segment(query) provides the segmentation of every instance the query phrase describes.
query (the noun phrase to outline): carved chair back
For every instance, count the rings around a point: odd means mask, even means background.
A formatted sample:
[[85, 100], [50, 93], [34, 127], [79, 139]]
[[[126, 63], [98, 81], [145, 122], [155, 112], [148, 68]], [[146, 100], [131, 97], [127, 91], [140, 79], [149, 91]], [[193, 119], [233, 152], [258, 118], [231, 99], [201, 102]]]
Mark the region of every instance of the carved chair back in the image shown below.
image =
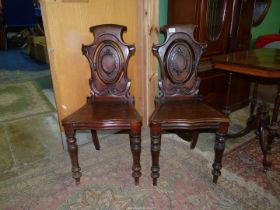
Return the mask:
[[160, 66], [160, 76], [159, 83], [160, 95], [155, 99], [159, 102], [168, 99], [180, 99], [178, 98], [186, 99], [195, 97], [198, 95], [198, 91], [200, 80], [197, 75], [197, 68], [200, 58], [206, 47], [206, 43], [199, 43], [194, 39], [193, 34], [197, 26], [191, 25], [175, 25], [173, 26], [165, 26], [161, 28], [161, 32], [165, 34], [165, 40], [163, 44], [153, 45], [152, 51], [154, 55], [158, 58]]
[[129, 93], [130, 87], [130, 81], [127, 75], [127, 70], [128, 62], [130, 57], [135, 51], [135, 46], [133, 45], [126, 44], [123, 39], [123, 32], [127, 30], [125, 26], [110, 24], [106, 24], [95, 26], [90, 28], [90, 31], [93, 33], [94, 39], [93, 43], [89, 45], [82, 45], [82, 52], [87, 58], [89, 62], [91, 70], [91, 77], [89, 80], [91, 95], [90, 99], [95, 100], [126, 100], [132, 103], [134, 102], [133, 96], [132, 98]]

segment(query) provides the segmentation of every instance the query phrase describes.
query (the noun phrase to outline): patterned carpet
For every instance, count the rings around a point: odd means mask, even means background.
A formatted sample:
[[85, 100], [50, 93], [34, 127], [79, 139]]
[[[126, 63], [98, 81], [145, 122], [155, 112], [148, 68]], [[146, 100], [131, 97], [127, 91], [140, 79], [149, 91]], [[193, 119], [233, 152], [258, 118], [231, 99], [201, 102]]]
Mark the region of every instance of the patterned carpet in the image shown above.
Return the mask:
[[231, 151], [226, 154], [224, 160], [224, 164], [225, 168], [233, 172], [237, 175], [242, 177], [249, 183], [254, 183], [262, 188], [266, 191], [280, 199], [280, 143], [279, 139], [273, 143], [272, 152], [272, 159], [273, 161], [271, 169], [266, 173], [263, 173], [262, 157], [262, 153], [259, 145], [259, 141], [255, 138], [237, 147]]
[[[280, 203], [278, 195], [268, 192], [260, 185], [250, 183], [235, 172], [234, 167], [227, 170], [223, 169], [217, 185], [212, 183], [211, 167], [212, 161], [203, 157], [197, 150], [190, 150], [188, 143], [181, 140], [176, 136], [171, 134], [164, 135], [162, 139], [162, 149], [160, 161], [161, 167], [161, 176], [157, 187], [153, 187], [150, 175], [150, 167], [151, 163], [149, 137], [148, 130], [142, 134], [142, 149], [141, 162], [143, 175], [140, 180], [140, 186], [135, 188], [131, 174], [132, 159], [129, 147], [128, 135], [122, 134], [114, 135], [101, 139], [101, 151], [95, 151], [93, 145], [86, 145], [80, 148], [80, 163], [83, 174], [80, 185], [76, 187], [70, 173], [70, 161], [67, 154], [56, 155], [43, 169], [26, 174], [13, 179], [0, 183], [0, 209], [70, 209], [80, 209], [84, 210], [91, 209], [157, 209], [161, 210], [174, 209], [239, 209], [246, 209], [250, 210], [259, 209], [280, 209]], [[229, 153], [227, 159], [233, 153]]]
[[40, 90], [36, 86], [33, 82], [29, 81], [30, 82], [15, 83], [0, 85], [0, 122], [5, 122], [16, 119], [41, 113], [44, 113], [52, 111], [50, 104]]
[[11, 84], [9, 83], [28, 81], [33, 80], [44, 77], [49, 76], [50, 76], [50, 69], [38, 71], [29, 71], [15, 70], [11, 71], [11, 70], [0, 69], [0, 83], [1, 85], [6, 84]]

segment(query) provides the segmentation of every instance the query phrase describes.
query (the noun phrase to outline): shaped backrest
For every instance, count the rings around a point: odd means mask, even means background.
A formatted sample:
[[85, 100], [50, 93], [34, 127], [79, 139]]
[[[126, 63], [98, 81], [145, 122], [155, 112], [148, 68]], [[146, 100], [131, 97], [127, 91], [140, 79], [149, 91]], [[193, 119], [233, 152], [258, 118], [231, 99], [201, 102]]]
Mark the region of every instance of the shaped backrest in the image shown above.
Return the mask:
[[127, 100], [133, 103], [133, 98], [131, 97], [129, 92], [130, 88], [130, 81], [127, 76], [127, 70], [128, 62], [130, 57], [135, 51], [135, 45], [129, 45], [124, 42], [122, 37], [123, 33], [127, 29], [125, 26], [109, 24], [90, 27], [90, 31], [94, 34], [94, 40], [92, 44], [88, 45], [83, 45], [82, 50], [83, 54], [87, 57], [91, 68], [91, 77], [89, 81], [90, 85], [91, 93], [91, 98], [94, 100], [102, 99], [100, 100]]
[[189, 98], [193, 97], [197, 95], [200, 82], [200, 80], [197, 75], [197, 68], [200, 58], [206, 47], [206, 44], [195, 41], [193, 34], [196, 26], [192, 25], [175, 25], [171, 26], [165, 26], [161, 28], [161, 32], [165, 34], [165, 40], [163, 44], [153, 45], [152, 51], [154, 55], [158, 58], [160, 65], [160, 75], [159, 84], [160, 94], [158, 98], [160, 100], [179, 98]]

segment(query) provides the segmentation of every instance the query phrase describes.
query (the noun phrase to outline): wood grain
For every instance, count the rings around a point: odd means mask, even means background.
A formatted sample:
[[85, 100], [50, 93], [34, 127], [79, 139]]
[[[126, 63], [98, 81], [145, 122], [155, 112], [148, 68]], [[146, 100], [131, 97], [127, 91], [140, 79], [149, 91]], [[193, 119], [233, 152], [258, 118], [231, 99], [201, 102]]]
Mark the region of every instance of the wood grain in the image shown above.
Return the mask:
[[[138, 34], [141, 27], [137, 28], [141, 20], [138, 19], [138, 14], [142, 12], [140, 7], [138, 9], [139, 0], [89, 0], [87, 3], [83, 2], [67, 2], [51, 0], [42, 0], [41, 2], [43, 19], [47, 41], [53, 83], [58, 112], [59, 119], [66, 117], [86, 103], [86, 98], [89, 94], [89, 89], [88, 80], [90, 77], [90, 68], [86, 58], [82, 55], [81, 48], [82, 44], [90, 44], [93, 40], [92, 34], [88, 31], [90, 26], [109, 23], [119, 24], [127, 26], [128, 30], [124, 35], [124, 40], [128, 43], [135, 43], [136, 47], [136, 53], [138, 53], [138, 46], [140, 49], [140, 39]], [[144, 111], [144, 98], [142, 94], [143, 80], [141, 76], [145, 70], [139, 68], [139, 57], [133, 56], [129, 64], [129, 70], [128, 74], [131, 81], [131, 93], [135, 98], [137, 110], [143, 115]]]

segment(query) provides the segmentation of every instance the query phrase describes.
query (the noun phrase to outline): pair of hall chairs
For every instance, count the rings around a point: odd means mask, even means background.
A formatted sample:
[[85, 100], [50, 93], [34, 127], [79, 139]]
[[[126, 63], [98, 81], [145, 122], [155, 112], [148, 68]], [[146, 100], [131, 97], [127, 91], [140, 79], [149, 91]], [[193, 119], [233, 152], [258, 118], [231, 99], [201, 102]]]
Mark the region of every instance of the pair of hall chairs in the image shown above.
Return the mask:
[[[161, 135], [163, 131], [171, 131], [180, 133], [185, 132], [190, 134], [191, 140], [191, 148], [195, 147], [198, 137], [199, 132], [211, 131], [216, 133], [216, 139], [214, 147], [215, 155], [212, 172], [213, 178], [213, 182], [217, 183], [218, 178], [221, 174], [223, 152], [225, 148], [225, 136], [228, 129], [229, 121], [227, 117], [204, 103], [198, 93], [199, 84], [200, 82], [197, 73], [197, 67], [201, 56], [207, 45], [196, 42], [193, 35], [196, 26], [190, 25], [176, 25], [174, 26], [166, 26], [160, 29], [165, 35], [165, 42], [161, 45], [153, 45], [152, 49], [153, 53], [159, 60], [161, 71], [161, 76], [159, 82], [160, 95], [155, 99], [156, 107], [149, 120], [151, 135], [151, 151], [152, 159], [151, 176], [153, 179], [153, 185], [157, 185], [157, 180], [160, 176], [159, 157], [161, 145]], [[67, 139], [68, 149], [71, 158], [73, 178], [79, 183], [81, 175], [81, 169], [78, 162], [78, 152], [77, 141], [75, 137], [76, 130], [90, 130], [92, 135], [92, 140], [96, 150], [100, 150], [100, 146], [96, 131], [99, 130], [123, 130], [128, 132], [130, 137], [130, 144], [133, 160], [132, 175], [137, 186], [141, 175], [140, 155], [141, 151], [141, 134], [142, 118], [134, 107], [134, 99], [130, 95], [129, 91], [130, 87], [130, 81], [127, 76], [127, 68], [129, 59], [135, 51], [135, 46], [127, 44], [123, 40], [122, 35], [126, 28], [125, 26], [107, 24], [91, 27], [90, 30], [94, 36], [94, 41], [91, 45], [82, 45], [82, 52], [87, 58], [89, 62], [91, 70], [91, 77], [89, 80], [91, 96], [87, 98], [87, 103], [82, 107], [69, 116], [62, 120]]]

